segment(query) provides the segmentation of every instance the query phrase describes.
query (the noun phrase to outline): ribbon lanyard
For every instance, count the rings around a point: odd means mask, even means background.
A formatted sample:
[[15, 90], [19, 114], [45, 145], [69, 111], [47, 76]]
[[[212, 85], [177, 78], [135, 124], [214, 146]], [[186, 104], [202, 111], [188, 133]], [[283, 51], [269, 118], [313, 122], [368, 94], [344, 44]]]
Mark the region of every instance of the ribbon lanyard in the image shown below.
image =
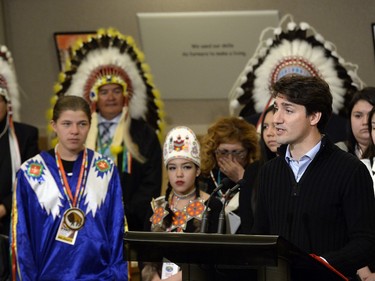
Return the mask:
[[86, 174], [87, 176], [87, 151], [85, 147], [84, 152], [81, 165], [79, 177], [76, 187], [75, 195], [73, 199], [73, 197], [70, 186], [66, 177], [66, 175], [64, 167], [63, 167], [61, 158], [57, 150], [57, 146], [56, 144], [55, 151], [56, 161], [59, 172], [60, 178], [63, 188], [64, 192], [67, 197], [70, 207], [74, 207], [78, 206], [84, 189]]

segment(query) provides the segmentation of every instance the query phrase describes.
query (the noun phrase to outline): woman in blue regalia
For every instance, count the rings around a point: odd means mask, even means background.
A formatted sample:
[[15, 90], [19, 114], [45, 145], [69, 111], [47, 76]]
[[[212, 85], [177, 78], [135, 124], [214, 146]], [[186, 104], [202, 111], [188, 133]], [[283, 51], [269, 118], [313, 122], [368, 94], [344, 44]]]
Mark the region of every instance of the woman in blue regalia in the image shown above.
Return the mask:
[[122, 193], [117, 170], [112, 160], [86, 148], [84, 144], [90, 128], [91, 116], [89, 105], [83, 98], [75, 96], [63, 96], [58, 99], [54, 107], [51, 125], [58, 138], [58, 142], [53, 149], [43, 152], [23, 163], [18, 173], [14, 192], [12, 216], [12, 232], [11, 239], [13, 280], [127, 280], [127, 265], [123, 257], [124, 212], [122, 201]]

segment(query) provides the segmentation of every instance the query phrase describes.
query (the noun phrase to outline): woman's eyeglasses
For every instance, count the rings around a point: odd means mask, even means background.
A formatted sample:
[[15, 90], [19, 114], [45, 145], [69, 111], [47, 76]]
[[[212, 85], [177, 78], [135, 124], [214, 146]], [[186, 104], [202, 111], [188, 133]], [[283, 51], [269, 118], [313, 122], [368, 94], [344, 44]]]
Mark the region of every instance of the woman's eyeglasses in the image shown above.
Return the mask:
[[228, 157], [230, 155], [235, 158], [239, 158], [242, 159], [246, 157], [247, 153], [247, 151], [245, 150], [235, 150], [231, 151], [224, 149], [217, 149], [215, 152], [216, 156], [221, 157]]

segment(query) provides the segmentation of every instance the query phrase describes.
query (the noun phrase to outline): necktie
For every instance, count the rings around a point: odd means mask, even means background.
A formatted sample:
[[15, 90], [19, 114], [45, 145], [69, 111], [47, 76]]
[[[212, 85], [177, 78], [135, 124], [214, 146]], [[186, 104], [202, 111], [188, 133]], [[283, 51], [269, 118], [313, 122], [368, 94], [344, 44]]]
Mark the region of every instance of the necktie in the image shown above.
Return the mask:
[[104, 123], [100, 123], [100, 125], [102, 128], [100, 136], [101, 140], [101, 143], [103, 147], [106, 147], [110, 145], [111, 141], [111, 134], [110, 129], [114, 122], [102, 122]]

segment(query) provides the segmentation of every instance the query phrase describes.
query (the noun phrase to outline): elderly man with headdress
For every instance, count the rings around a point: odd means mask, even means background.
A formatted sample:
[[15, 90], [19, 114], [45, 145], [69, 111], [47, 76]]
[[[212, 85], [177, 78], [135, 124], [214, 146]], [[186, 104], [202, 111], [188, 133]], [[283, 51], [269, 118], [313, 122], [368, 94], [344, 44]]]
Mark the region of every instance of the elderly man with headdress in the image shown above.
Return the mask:
[[87, 147], [95, 150], [113, 159], [119, 170], [123, 192], [125, 213], [129, 230], [143, 230], [144, 223], [147, 219], [146, 215], [151, 208], [149, 202], [160, 195], [162, 178], [162, 154], [158, 134], [160, 138], [163, 124], [162, 112], [160, 108], [162, 104], [149, 72], [149, 67], [145, 64], [143, 55], [136, 47], [133, 39], [113, 29], [101, 30], [84, 42], [78, 41], [73, 48], [72, 60], [67, 61], [67, 70], [60, 74], [60, 81], [55, 86], [55, 92], [57, 96], [66, 95], [74, 95], [83, 96], [90, 104], [92, 112], [92, 125], [86, 143]]
[[22, 162], [35, 155], [39, 152], [38, 145], [38, 131], [35, 127], [13, 121], [19, 119], [19, 111], [20, 107], [19, 100], [19, 92], [11, 54], [5, 46], [1, 46], [0, 49], [0, 152], [0, 234], [9, 235], [10, 225], [10, 220], [12, 196], [12, 187], [16, 173]]

